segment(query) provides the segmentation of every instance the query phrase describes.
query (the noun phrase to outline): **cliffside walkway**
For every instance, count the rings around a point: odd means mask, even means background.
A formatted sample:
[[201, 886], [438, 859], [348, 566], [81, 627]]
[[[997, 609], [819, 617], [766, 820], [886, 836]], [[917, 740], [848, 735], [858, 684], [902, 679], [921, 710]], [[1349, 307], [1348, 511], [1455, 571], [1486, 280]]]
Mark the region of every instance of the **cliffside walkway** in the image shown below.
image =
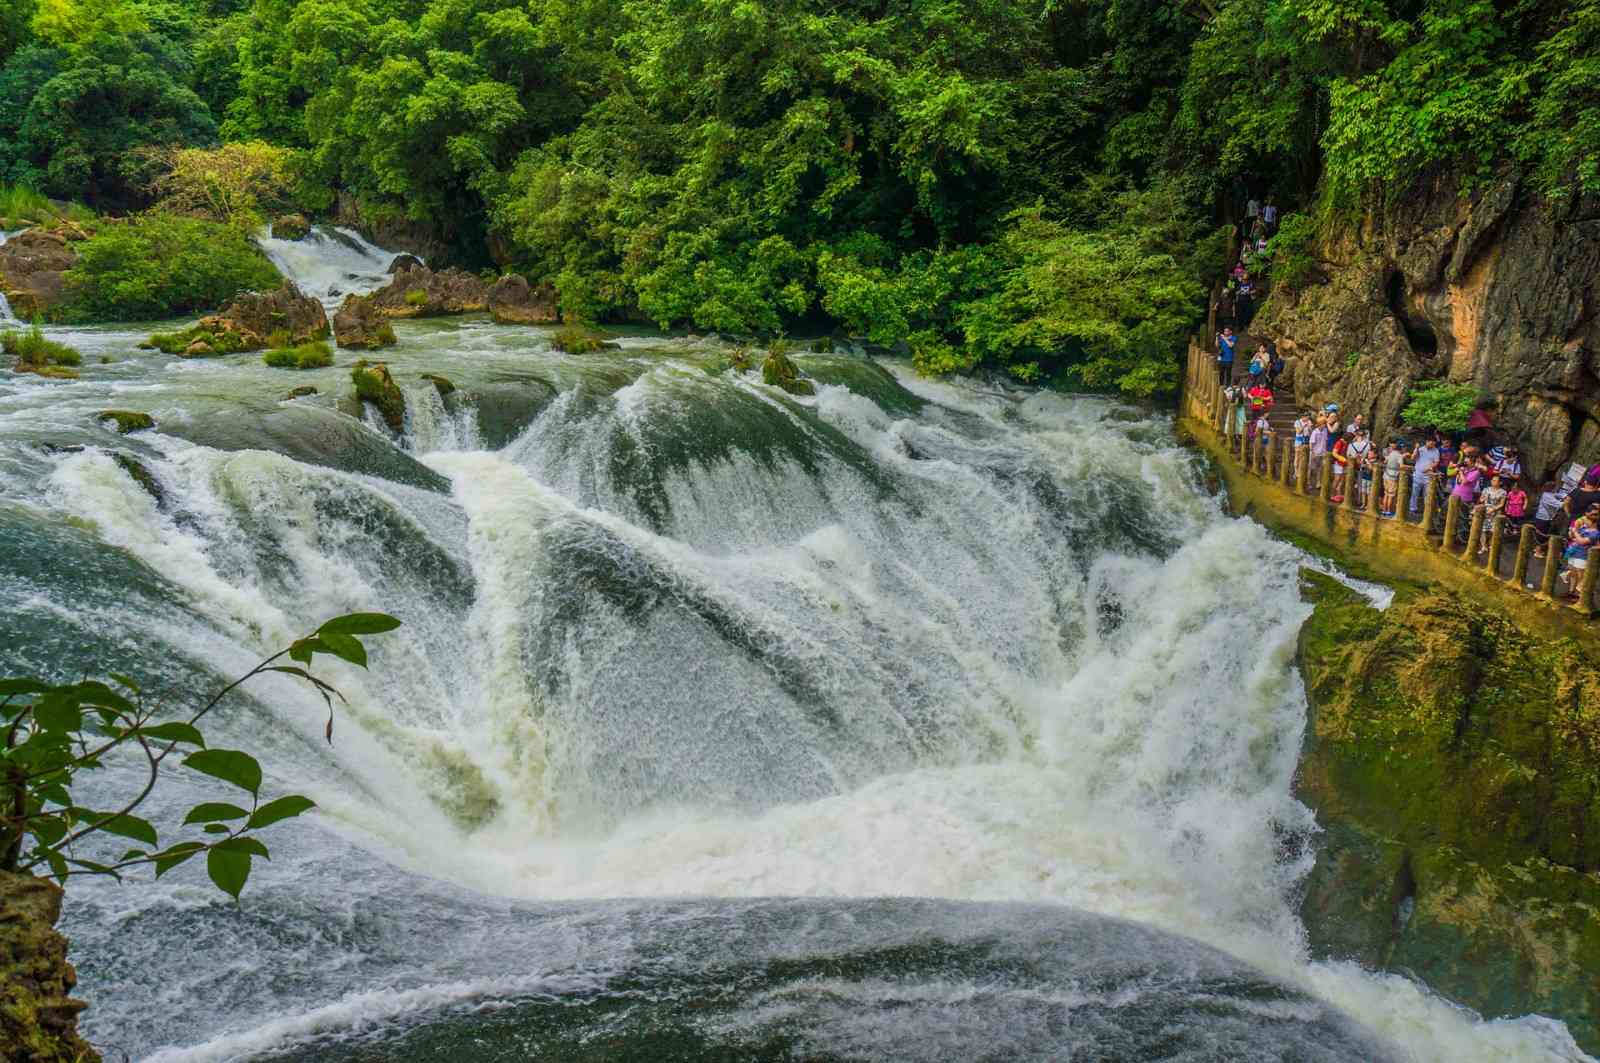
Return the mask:
[[[1214, 355], [1199, 344], [1191, 342], [1181, 413], [1213, 430], [1223, 450], [1248, 475], [1263, 479], [1284, 493], [1319, 505], [1329, 526], [1356, 540], [1403, 549], [1423, 549], [1454, 561], [1527, 598], [1592, 618], [1600, 608], [1595, 594], [1600, 558], [1584, 570], [1575, 601], [1560, 597], [1560, 542], [1547, 542], [1528, 521], [1513, 529], [1502, 515], [1489, 520], [1483, 506], [1465, 506], [1455, 497], [1446, 495], [1436, 480], [1424, 493], [1423, 509], [1417, 518], [1408, 513], [1413, 467], [1404, 465], [1399, 476], [1397, 516], [1390, 518], [1377, 513], [1382, 487], [1381, 469], [1373, 469], [1372, 486], [1365, 498], [1356, 498], [1354, 462], [1347, 465], [1342, 477], [1335, 475], [1332, 455], [1325, 455], [1319, 468], [1311, 467], [1309, 447], [1293, 446], [1293, 424], [1297, 412], [1293, 395], [1279, 391], [1269, 419], [1274, 431], [1270, 441], [1257, 438], [1249, 442], [1237, 431], [1236, 404], [1226, 400]], [[1248, 380], [1248, 357], [1235, 359], [1233, 382]], [[1251, 337], [1240, 337], [1240, 352], [1253, 349]], [[1545, 558], [1534, 556], [1544, 546]]]

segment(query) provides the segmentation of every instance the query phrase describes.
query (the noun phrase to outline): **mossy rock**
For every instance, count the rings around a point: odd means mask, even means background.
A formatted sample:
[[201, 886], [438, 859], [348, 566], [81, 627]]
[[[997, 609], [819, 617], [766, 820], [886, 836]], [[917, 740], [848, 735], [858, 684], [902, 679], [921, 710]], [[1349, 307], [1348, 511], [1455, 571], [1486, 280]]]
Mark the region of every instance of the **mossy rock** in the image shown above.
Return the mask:
[[120, 467], [143, 489], [154, 499], [159, 507], [164, 506], [166, 501], [166, 493], [160, 483], [144, 464], [130, 455], [119, 452], [112, 455], [114, 461]]
[[267, 351], [263, 356], [263, 361], [268, 367], [301, 370], [327, 368], [333, 366], [333, 357], [331, 348], [325, 341], [316, 340], [296, 346]]
[[123, 410], [104, 410], [96, 415], [96, 420], [102, 422], [113, 421], [116, 429], [121, 435], [153, 428], [155, 424], [153, 417], [147, 413]]
[[1540, 1012], [1564, 1019], [1586, 1051], [1600, 1050], [1600, 834], [1600, 660], [1574, 640], [1539, 639], [1484, 601], [1425, 587], [1399, 587], [1392, 607], [1380, 613], [1357, 593], [1320, 574], [1304, 572], [1306, 595], [1316, 607], [1300, 633], [1299, 656], [1311, 714], [1295, 790], [1324, 826], [1301, 912], [1314, 954], [1411, 971], [1446, 995], [1494, 1017]]
[[164, 353], [188, 357], [200, 357], [236, 353], [245, 349], [245, 344], [238, 334], [225, 331], [216, 331], [197, 325], [177, 332], [152, 334], [141, 347], [158, 349]]
[[35, 365], [24, 363], [19, 363], [13, 367], [15, 372], [32, 374], [43, 378], [59, 380], [75, 380], [80, 378], [77, 370], [70, 367], [55, 365]]
[[69, 997], [77, 976], [67, 958], [67, 942], [54, 928], [60, 912], [61, 892], [54, 884], [28, 875], [0, 872], [0, 1059], [31, 1063], [98, 1063], [100, 1057], [76, 1032], [77, 1015], [86, 1005]]
[[298, 241], [310, 234], [310, 223], [304, 215], [296, 213], [280, 216], [273, 221], [271, 227], [271, 235], [277, 239], [289, 241]]
[[433, 384], [442, 399], [455, 393], [457, 387], [448, 378], [435, 374], [422, 374], [421, 379]]
[[774, 349], [768, 355], [762, 364], [762, 375], [764, 383], [778, 387], [792, 394], [806, 396], [815, 395], [815, 388], [812, 382], [800, 376], [799, 369], [782, 349]]
[[369, 364], [362, 360], [352, 368], [352, 380], [358, 400], [376, 408], [387, 426], [397, 434], [404, 430], [405, 403], [403, 394], [393, 380], [386, 364], [381, 362]]
[[286, 398], [292, 400], [304, 397], [313, 396], [318, 394], [318, 388], [311, 385], [302, 385], [294, 388], [289, 391]]
[[552, 346], [557, 350], [572, 354], [590, 353], [608, 348], [616, 349], [618, 345], [606, 341], [603, 334], [586, 326], [574, 324], [558, 329], [551, 337]]

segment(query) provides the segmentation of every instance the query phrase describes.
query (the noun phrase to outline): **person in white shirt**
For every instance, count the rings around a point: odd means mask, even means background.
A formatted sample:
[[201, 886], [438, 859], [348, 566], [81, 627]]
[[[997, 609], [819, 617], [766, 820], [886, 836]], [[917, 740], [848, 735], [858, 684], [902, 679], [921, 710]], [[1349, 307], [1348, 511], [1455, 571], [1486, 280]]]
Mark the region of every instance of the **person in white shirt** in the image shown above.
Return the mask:
[[1420, 441], [1410, 455], [1414, 464], [1409, 506], [1410, 512], [1414, 515], [1420, 512], [1422, 499], [1440, 459], [1440, 453], [1436, 439], [1428, 438]]
[[1269, 236], [1276, 233], [1278, 219], [1278, 209], [1273, 198], [1268, 196], [1262, 208], [1262, 216]]

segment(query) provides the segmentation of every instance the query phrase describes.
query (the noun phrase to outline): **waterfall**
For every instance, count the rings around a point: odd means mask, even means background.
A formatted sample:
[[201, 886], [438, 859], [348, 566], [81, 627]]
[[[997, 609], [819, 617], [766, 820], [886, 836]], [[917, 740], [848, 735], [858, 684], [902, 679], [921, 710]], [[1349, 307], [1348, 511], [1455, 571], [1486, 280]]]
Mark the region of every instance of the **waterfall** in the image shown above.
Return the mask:
[[[14, 314], [4, 291], [0, 291], [0, 325], [12, 324], [18, 321]], [[0, 246], [4, 246], [10, 238], [26, 230], [16, 230], [12, 231], [0, 231]]]
[[318, 225], [305, 237], [296, 241], [274, 238], [268, 229], [263, 229], [254, 239], [282, 275], [296, 284], [301, 291], [320, 300], [331, 310], [349, 294], [364, 294], [388, 284], [390, 277], [388, 270], [398, 253], [377, 247], [352, 229]]
[[[318, 801], [317, 815], [274, 827], [239, 908], [209, 892], [199, 865], [141, 883], [74, 882], [65, 915], [93, 1039], [147, 1061], [572, 1058], [606, 1044], [607, 1058], [1012, 1059], [1580, 1060], [1565, 1027], [1545, 1018], [1485, 1022], [1404, 978], [1308, 961], [1294, 905], [1316, 823], [1290, 793], [1307, 711], [1292, 653], [1302, 619], [1297, 550], [1220, 511], [1166, 417], [1100, 399], [924, 379], [859, 358], [800, 355], [819, 392], [800, 401], [725, 368], [726, 349], [705, 341], [636, 339], [624, 350], [565, 357], [535, 329], [441, 322], [423, 350], [391, 364], [409, 405], [402, 438], [341, 411], [340, 370], [309, 374], [324, 394], [281, 404], [284, 377], [248, 358], [181, 365], [131, 359], [121, 378], [0, 397], [0, 636], [18, 668], [62, 675], [123, 671], [153, 690], [207, 690], [336, 612], [381, 609], [405, 624], [372, 644], [372, 670], [318, 664], [346, 696], [329, 746], [321, 701], [286, 679], [253, 684], [207, 731], [213, 745], [259, 751], [273, 792], [300, 791]], [[108, 440], [91, 415], [126, 393], [157, 412], [168, 432]], [[192, 772], [173, 775], [148, 811], [168, 831], [189, 802], [229, 797]], [[141, 461], [161, 488], [160, 501], [129, 477], [112, 450]], [[443, 399], [421, 373], [447, 374], [457, 391]], [[133, 782], [132, 768], [111, 767], [98, 784]]]

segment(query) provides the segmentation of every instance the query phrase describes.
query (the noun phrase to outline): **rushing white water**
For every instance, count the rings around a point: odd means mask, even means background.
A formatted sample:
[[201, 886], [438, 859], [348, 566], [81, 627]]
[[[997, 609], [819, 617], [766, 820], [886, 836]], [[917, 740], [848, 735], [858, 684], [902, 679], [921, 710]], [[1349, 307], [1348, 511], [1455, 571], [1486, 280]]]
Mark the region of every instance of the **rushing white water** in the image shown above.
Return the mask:
[[377, 247], [351, 228], [315, 226], [305, 238], [290, 241], [276, 238], [266, 228], [256, 235], [256, 242], [281, 274], [294, 282], [302, 292], [320, 300], [331, 309], [351, 294], [364, 294], [388, 284], [391, 279], [388, 270], [398, 253]]
[[[15, 323], [17, 319], [4, 292], [0, 290], [0, 324]], [[0, 246], [4, 246], [10, 238], [25, 230], [4, 231], [0, 229]]]
[[[549, 1030], [579, 1020], [517, 1010], [617, 991], [636, 1008], [666, 1007], [704, 974], [750, 962], [825, 964], [794, 983], [772, 976], [694, 1027], [711, 1043], [739, 1045], [778, 1029], [828, 1058], [1057, 1058], [1098, 1045], [1105, 1058], [1150, 1058], [1130, 1025], [1145, 1006], [1163, 1030], [1195, 1029], [1247, 1059], [1569, 1060], [1583, 1058], [1560, 1023], [1534, 1018], [1487, 1023], [1399, 977], [1308, 961], [1292, 902], [1314, 821], [1289, 793], [1306, 707], [1291, 655], [1301, 619], [1297, 551], [1217, 511], [1163, 417], [1096, 399], [927, 382], [845, 357], [802, 357], [820, 394], [799, 402], [717, 366], [721, 349], [661, 339], [582, 359], [558, 355], [534, 329], [406, 322], [388, 360], [409, 399], [404, 438], [336, 412], [345, 370], [305, 374], [324, 394], [280, 404], [289, 377], [248, 360], [119, 362], [56, 391], [23, 382], [1, 392], [0, 631], [26, 668], [135, 670], [176, 686], [240, 671], [327, 615], [359, 608], [394, 612], [406, 627], [374, 643], [373, 670], [327, 669], [351, 700], [326, 746], [321, 702], [288, 681], [263, 681], [219, 723], [214, 743], [262, 750], [276, 791], [293, 788], [319, 801], [316, 817], [271, 830], [274, 851], [235, 910], [190, 866], [153, 884], [76, 886], [66, 915], [96, 1041], [149, 1060], [338, 1059], [340, 1047], [469, 1026], [470, 1040], [395, 1051], [411, 1059], [489, 1058], [496, 1021]], [[871, 941], [895, 956], [928, 943], [981, 950], [997, 966], [974, 975], [957, 963], [849, 975], [851, 950]], [[91, 421], [111, 401], [153, 411], [169, 434], [116, 438]], [[1235, 999], [1233, 962], [1251, 965], [1292, 995]], [[118, 448], [140, 459], [163, 488], [159, 504], [110, 457]], [[210, 791], [200, 779], [174, 778], [157, 818]], [[460, 390], [442, 400], [422, 372], [444, 372]], [[1238, 1049], [1253, 1025], [1277, 1050]], [[621, 1036], [598, 1016], [581, 1037]], [[1378, 1038], [1346, 1029], [1327, 1003]]]

